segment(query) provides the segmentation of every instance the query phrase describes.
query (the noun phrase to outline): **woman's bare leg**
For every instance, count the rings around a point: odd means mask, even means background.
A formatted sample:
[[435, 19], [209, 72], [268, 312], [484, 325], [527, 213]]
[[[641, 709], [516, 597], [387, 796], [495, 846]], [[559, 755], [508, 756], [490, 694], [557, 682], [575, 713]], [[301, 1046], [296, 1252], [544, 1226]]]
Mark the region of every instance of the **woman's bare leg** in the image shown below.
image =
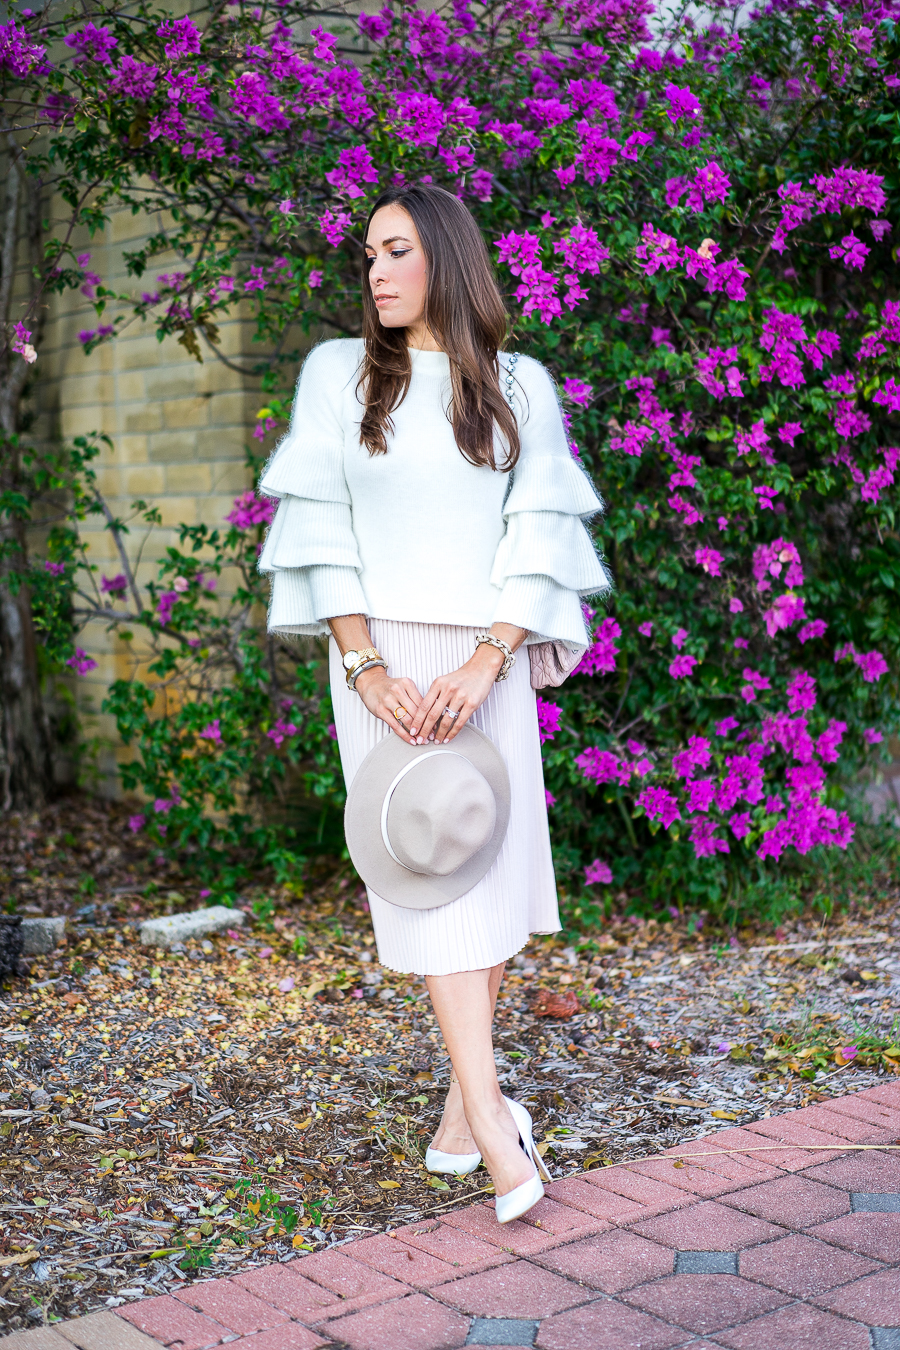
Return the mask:
[[425, 978], [459, 1085], [465, 1116], [475, 1143], [491, 1175], [498, 1195], [505, 1194], [533, 1176], [533, 1165], [519, 1146], [517, 1130], [502, 1095], [497, 1079], [491, 1029], [496, 992], [502, 972], [492, 980], [494, 968]]
[[[466, 1118], [461, 1091], [455, 1070], [451, 1068], [451, 1078], [440, 1124], [432, 1145], [436, 1149], [452, 1154], [463, 1154], [474, 1153], [477, 1148]], [[488, 985], [491, 1007], [491, 1021], [493, 1021], [499, 990], [505, 970], [505, 961], [488, 969]]]

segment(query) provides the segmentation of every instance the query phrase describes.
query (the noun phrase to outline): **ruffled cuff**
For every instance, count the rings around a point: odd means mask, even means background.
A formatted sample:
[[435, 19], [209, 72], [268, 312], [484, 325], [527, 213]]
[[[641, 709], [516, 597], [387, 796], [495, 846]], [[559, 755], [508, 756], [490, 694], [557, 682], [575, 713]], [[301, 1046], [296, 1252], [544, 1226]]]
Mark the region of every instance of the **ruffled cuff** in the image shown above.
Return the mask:
[[353, 567], [330, 566], [312, 566], [307, 568], [274, 571], [268, 620], [268, 631], [307, 636], [323, 636], [328, 634], [327, 619], [350, 614], [367, 614], [367, 603], [356, 571]]
[[599, 595], [610, 588], [611, 581], [579, 516], [547, 511], [517, 512], [509, 518], [506, 532], [498, 547], [490, 579], [492, 584], [501, 589], [510, 577], [542, 576], [550, 578], [559, 585], [580, 595]]
[[526, 630], [529, 634], [528, 641], [552, 640], [560, 642], [574, 650], [585, 650], [590, 642], [578, 595], [547, 576], [534, 575], [530, 576], [514, 576], [508, 579], [503, 588], [493, 621], [508, 623]]
[[361, 569], [361, 562], [353, 529], [350, 506], [336, 501], [313, 500], [294, 496], [287, 496], [282, 499], [268, 532], [258, 563], [259, 571], [273, 572], [318, 566]]
[[560, 455], [533, 455], [522, 458], [513, 472], [512, 484], [503, 509], [504, 516], [509, 517], [521, 512], [556, 512], [575, 517], [588, 518], [603, 510], [603, 502], [594, 489], [587, 475], [570, 454]]

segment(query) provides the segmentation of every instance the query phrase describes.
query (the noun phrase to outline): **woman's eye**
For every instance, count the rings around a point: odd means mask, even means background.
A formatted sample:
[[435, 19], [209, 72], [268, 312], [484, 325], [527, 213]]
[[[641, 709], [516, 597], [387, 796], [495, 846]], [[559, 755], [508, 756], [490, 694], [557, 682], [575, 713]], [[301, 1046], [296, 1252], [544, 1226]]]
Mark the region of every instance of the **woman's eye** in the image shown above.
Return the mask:
[[406, 255], [410, 250], [408, 249], [403, 249], [399, 250], [392, 250], [391, 255], [392, 258], [396, 259]]

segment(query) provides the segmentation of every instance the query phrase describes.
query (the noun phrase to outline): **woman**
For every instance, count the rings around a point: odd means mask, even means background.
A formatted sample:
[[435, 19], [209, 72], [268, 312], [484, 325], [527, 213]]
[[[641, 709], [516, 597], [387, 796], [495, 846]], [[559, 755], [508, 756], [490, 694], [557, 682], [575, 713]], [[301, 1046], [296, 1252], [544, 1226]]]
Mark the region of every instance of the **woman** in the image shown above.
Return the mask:
[[379, 957], [390, 969], [424, 976], [454, 1069], [441, 1123], [427, 1159], [431, 1168], [465, 1175], [483, 1159], [493, 1179], [501, 1222], [525, 1212], [542, 1194], [526, 1111], [500, 1094], [490, 1029], [505, 962], [535, 934], [560, 928], [549, 841], [535, 700], [527, 659], [512, 660], [524, 643], [552, 639], [578, 650], [589, 642], [579, 596], [604, 592], [610, 584], [582, 522], [602, 505], [571, 455], [553, 383], [538, 362], [500, 352], [508, 321], [483, 240], [469, 212], [456, 197], [431, 184], [387, 190], [375, 202], [365, 232], [362, 339], [325, 341], [310, 354], [300, 375], [289, 432], [268, 464], [259, 489], [281, 500], [259, 563], [272, 574], [271, 630], [297, 634], [331, 634], [331, 675], [338, 743], [348, 786], [367, 753], [390, 732], [412, 745], [451, 743], [470, 719], [500, 749], [510, 778], [510, 823], [499, 855], [482, 880], [460, 898], [434, 908], [403, 909], [368, 891]]

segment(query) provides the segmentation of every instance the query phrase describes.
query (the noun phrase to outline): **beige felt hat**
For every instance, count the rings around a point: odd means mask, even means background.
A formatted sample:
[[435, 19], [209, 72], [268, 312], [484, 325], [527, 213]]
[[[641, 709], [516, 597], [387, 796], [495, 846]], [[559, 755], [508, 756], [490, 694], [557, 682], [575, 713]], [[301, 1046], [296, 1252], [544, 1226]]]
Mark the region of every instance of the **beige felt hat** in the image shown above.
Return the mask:
[[510, 804], [509, 778], [505, 763], [491, 739], [468, 723], [448, 745], [410, 745], [394, 734], [383, 738], [364, 759], [350, 786], [345, 813], [345, 831], [350, 856], [361, 877], [377, 895], [398, 906], [425, 910], [447, 904], [465, 894], [486, 874], [500, 850], [508, 824]]

